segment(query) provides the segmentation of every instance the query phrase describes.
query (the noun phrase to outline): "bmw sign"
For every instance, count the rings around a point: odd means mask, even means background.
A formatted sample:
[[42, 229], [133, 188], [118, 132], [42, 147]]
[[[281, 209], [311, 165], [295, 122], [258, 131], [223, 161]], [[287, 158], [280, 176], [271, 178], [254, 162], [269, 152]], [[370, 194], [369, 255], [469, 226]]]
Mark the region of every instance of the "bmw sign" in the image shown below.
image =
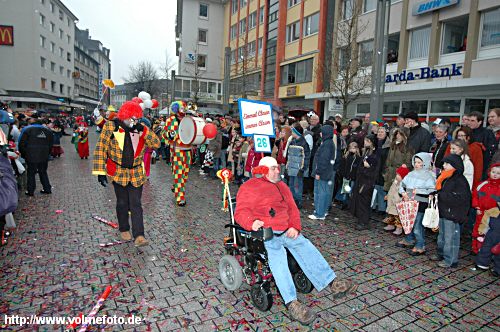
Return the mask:
[[413, 6], [412, 14], [415, 16], [430, 12], [446, 7], [458, 4], [460, 0], [427, 0], [422, 2], [418, 3]]

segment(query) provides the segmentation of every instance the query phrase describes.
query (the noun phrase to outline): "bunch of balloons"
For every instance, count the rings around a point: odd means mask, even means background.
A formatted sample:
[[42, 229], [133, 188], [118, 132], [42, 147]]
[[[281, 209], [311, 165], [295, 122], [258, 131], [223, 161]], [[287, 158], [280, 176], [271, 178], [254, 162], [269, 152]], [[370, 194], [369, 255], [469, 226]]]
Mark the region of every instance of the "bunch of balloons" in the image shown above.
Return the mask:
[[158, 107], [159, 105], [158, 101], [155, 99], [151, 99], [151, 98], [150, 94], [144, 91], [141, 91], [138, 95], [138, 97], [136, 97], [132, 98], [132, 101], [138, 103], [143, 110], [146, 108], [150, 108], [154, 109]]

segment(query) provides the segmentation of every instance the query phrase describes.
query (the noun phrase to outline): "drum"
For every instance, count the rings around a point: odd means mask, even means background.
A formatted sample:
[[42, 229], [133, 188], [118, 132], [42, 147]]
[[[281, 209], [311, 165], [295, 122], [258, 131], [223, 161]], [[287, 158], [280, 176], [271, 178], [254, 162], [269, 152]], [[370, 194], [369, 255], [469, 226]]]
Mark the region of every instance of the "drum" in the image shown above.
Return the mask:
[[203, 118], [187, 116], [185, 116], [181, 121], [179, 125], [179, 137], [182, 143], [187, 144], [199, 145], [205, 143], [206, 138], [203, 134], [203, 129], [205, 125], [205, 122]]

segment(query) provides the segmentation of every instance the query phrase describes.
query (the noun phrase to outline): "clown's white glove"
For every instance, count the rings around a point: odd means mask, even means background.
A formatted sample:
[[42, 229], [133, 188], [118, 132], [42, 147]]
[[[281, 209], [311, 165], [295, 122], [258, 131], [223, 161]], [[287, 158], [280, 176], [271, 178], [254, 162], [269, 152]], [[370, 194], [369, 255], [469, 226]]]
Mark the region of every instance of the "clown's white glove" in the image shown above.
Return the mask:
[[100, 116], [100, 112], [98, 108], [95, 108], [93, 112], [94, 117], [98, 118]]

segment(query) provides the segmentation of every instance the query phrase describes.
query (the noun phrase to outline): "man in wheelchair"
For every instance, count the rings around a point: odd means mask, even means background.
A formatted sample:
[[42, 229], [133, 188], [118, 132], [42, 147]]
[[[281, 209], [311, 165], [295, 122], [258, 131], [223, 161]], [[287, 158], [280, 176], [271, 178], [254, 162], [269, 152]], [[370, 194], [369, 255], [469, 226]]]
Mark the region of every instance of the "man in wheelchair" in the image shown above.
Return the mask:
[[262, 174], [261, 178], [255, 177], [244, 183], [240, 188], [237, 195], [237, 204], [234, 218], [244, 229], [256, 231], [262, 227], [267, 228], [272, 228], [274, 236], [263, 243], [267, 252], [269, 266], [273, 275], [276, 285], [287, 307], [291, 317], [303, 324], [309, 324], [315, 319], [315, 315], [310, 308], [297, 300], [296, 289], [288, 266], [286, 248], [292, 254], [307, 277], [319, 292], [329, 285], [334, 297], [338, 298], [354, 291], [356, 287], [351, 282], [343, 280], [337, 280], [334, 272], [321, 254], [313, 244], [301, 234], [301, 228], [300, 213], [295, 203], [291, 192], [287, 185], [281, 181], [280, 169], [276, 160], [271, 157], [263, 157], [253, 173]]

